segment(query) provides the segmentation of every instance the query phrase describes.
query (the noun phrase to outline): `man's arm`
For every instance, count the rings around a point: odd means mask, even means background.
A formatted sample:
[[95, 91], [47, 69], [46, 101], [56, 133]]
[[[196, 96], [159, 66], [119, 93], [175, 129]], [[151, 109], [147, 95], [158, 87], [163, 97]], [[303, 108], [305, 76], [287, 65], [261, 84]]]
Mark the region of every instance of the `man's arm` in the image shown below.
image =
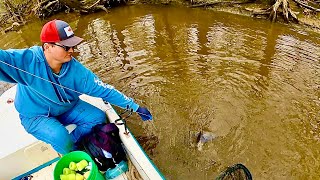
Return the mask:
[[33, 78], [31, 75], [28, 75], [30, 69], [33, 65], [34, 64], [30, 64], [31, 61], [34, 57], [34, 53], [27, 49], [16, 50], [12, 49], [13, 50], [0, 50], [0, 80], [3, 81], [11, 83], [18, 83], [25, 84]]
[[85, 92], [92, 96], [96, 97], [100, 97], [104, 100], [112, 104], [120, 107], [124, 109], [128, 107], [131, 109], [136, 112], [139, 107], [139, 105], [134, 102], [133, 99], [128, 97], [110, 85], [102, 82], [94, 73], [89, 70], [86, 74], [86, 81], [84, 84]]

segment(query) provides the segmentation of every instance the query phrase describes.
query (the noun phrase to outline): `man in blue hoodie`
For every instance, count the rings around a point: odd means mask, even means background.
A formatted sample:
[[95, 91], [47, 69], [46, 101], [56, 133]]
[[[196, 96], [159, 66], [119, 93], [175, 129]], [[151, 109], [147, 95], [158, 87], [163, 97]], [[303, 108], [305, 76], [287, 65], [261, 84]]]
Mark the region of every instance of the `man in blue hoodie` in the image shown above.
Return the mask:
[[[55, 150], [61, 154], [65, 154], [75, 149], [75, 143], [84, 135], [88, 133], [94, 125], [105, 122], [106, 118], [105, 112], [79, 99], [80, 94], [85, 94], [96, 97], [99, 97], [112, 104], [124, 108], [129, 108], [136, 112], [141, 116], [142, 120], [152, 120], [152, 116], [148, 109], [140, 106], [112, 86], [104, 83], [91, 71], [78, 62], [72, 55], [74, 51], [74, 46], [78, 45], [83, 39], [79, 37], [75, 36], [71, 28], [66, 22], [59, 20], [52, 20], [45, 24], [42, 29], [40, 37], [43, 47], [35, 46], [25, 49], [18, 49], [0, 50], [0, 80], [8, 82], [17, 83], [17, 91], [15, 99], [15, 106], [20, 115], [21, 123], [27, 132], [31, 134], [36, 138], [52, 145]], [[70, 124], [76, 124], [77, 127], [70, 135], [65, 127]]]

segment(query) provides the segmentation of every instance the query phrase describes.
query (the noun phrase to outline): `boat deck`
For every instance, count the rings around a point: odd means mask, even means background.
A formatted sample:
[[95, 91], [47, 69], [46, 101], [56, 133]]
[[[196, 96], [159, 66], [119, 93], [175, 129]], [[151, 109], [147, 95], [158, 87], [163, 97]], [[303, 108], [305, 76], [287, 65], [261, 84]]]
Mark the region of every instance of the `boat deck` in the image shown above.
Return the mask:
[[30, 179], [35, 180], [52, 180], [53, 178], [53, 174], [54, 168], [57, 162], [54, 163], [49, 166], [48, 166], [33, 174], [32, 173], [32, 178]]

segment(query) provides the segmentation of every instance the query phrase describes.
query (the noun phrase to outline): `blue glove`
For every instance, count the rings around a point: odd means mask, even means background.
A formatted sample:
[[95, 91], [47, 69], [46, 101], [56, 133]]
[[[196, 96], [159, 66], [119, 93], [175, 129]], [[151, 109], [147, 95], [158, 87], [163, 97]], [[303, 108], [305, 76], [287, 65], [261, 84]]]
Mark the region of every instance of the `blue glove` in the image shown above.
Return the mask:
[[152, 120], [152, 116], [148, 109], [144, 107], [139, 107], [136, 112], [138, 113], [143, 121]]

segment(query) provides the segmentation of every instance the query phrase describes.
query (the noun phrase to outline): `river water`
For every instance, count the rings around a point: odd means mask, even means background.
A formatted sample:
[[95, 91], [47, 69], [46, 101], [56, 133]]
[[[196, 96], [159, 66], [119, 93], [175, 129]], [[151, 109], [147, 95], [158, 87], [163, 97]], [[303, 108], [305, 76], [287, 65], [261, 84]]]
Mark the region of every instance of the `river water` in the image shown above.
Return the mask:
[[[255, 179], [317, 179], [320, 175], [320, 52], [320, 37], [317, 33], [298, 27], [235, 15], [198, 9], [140, 5], [115, 8], [108, 14], [103, 12], [80, 16], [75, 13], [57, 15], [51, 18], [60, 18], [70, 23], [77, 35], [84, 38], [85, 42], [77, 47], [80, 52], [75, 55], [80, 61], [97, 74], [105, 81], [136, 100], [136, 102], [149, 108], [154, 115], [154, 125], [142, 122], [136, 115], [128, 120], [129, 127], [136, 136], [142, 136], [146, 139], [143, 145], [148, 148], [147, 152], [158, 167], [168, 179], [213, 179], [226, 167], [240, 162], [248, 167]], [[39, 43], [39, 34], [44, 21], [34, 21], [29, 23], [18, 32], [11, 32], [1, 37], [0, 47], [4, 49], [28, 47]], [[211, 132], [217, 136], [214, 140], [205, 144], [201, 152], [194, 146], [194, 134], [201, 130]], [[8, 88], [8, 84], [1, 84], [1, 92]], [[155, 145], [152, 141], [154, 135], [158, 140]]]

